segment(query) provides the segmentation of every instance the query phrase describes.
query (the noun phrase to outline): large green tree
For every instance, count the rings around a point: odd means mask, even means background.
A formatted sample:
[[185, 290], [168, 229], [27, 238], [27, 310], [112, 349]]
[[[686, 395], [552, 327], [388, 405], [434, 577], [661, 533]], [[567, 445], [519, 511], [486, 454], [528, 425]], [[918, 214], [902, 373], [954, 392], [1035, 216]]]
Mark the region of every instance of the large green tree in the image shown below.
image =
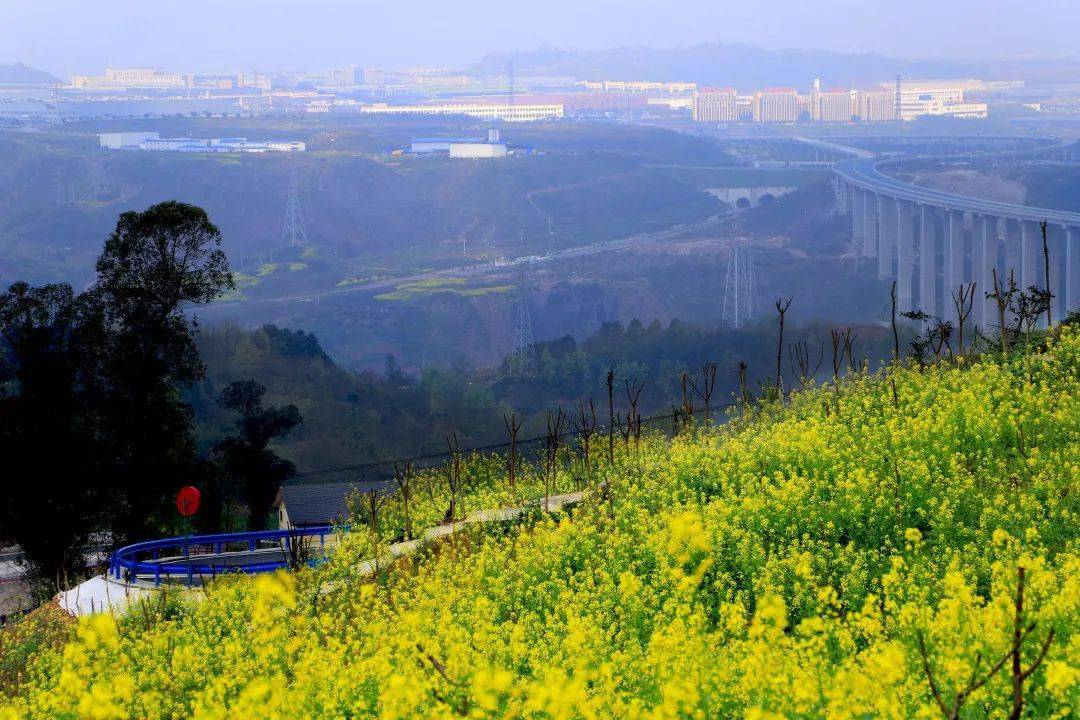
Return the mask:
[[0, 295], [0, 455], [3, 459], [5, 482], [0, 483], [0, 535], [19, 543], [32, 576], [50, 588], [84, 573], [92, 533], [100, 527], [105, 499], [100, 489], [105, 459], [101, 451], [102, 364], [104, 336], [100, 302], [94, 294], [75, 295], [68, 284], [31, 287], [19, 281]]
[[169, 200], [143, 212], [123, 212], [97, 263], [98, 281], [93, 291], [101, 298], [108, 339], [105, 361], [105, 380], [108, 390], [106, 411], [114, 464], [112, 471], [115, 515], [113, 529], [117, 539], [139, 539], [161, 532], [171, 514], [167, 506], [172, 493], [199, 472], [193, 438], [191, 409], [180, 398], [180, 388], [202, 378], [205, 372], [192, 337], [197, 324], [185, 312], [191, 307], [211, 302], [233, 284], [218, 231], [201, 208]]

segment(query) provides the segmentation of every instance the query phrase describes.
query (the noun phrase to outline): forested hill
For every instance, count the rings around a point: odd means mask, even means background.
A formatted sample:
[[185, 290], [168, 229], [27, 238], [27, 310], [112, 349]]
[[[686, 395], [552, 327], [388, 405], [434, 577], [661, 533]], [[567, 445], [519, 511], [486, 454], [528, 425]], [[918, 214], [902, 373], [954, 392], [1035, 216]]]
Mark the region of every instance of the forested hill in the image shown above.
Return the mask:
[[233, 431], [234, 414], [217, 403], [218, 396], [231, 381], [253, 379], [267, 387], [265, 400], [268, 405], [296, 404], [305, 421], [284, 440], [281, 453], [293, 461], [301, 472], [446, 449], [445, 436], [456, 431], [463, 445], [489, 443], [502, 428], [501, 414], [488, 391], [454, 369], [428, 368], [418, 377], [404, 375], [390, 359], [385, 373], [351, 372], [333, 363], [312, 334], [269, 326], [252, 331], [229, 325], [202, 330], [197, 337], [199, 352], [207, 368], [207, 378], [185, 392], [196, 416], [198, 442], [204, 449]]
[[[185, 393], [195, 413], [198, 442], [204, 451], [234, 431], [235, 414], [216, 402], [221, 392], [230, 382], [252, 379], [267, 387], [265, 402], [268, 406], [296, 405], [305, 422], [279, 441], [279, 452], [295, 463], [303, 481], [342, 480], [341, 474], [310, 475], [313, 471], [445, 451], [447, 436], [456, 433], [463, 448], [506, 441], [503, 415], [515, 410], [524, 420], [523, 436], [543, 434], [547, 412], [561, 407], [572, 414], [579, 399], [593, 398], [599, 416], [606, 416], [606, 373], [615, 371], [615, 411], [627, 410], [626, 382], [644, 382], [638, 410], [645, 415], [667, 412], [681, 401], [680, 375], [685, 371], [699, 386], [702, 363], [717, 362], [714, 408], [730, 401], [739, 388], [738, 363], [747, 363], [746, 382], [752, 393], [775, 372], [777, 339], [775, 320], [738, 331], [705, 328], [676, 320], [664, 326], [656, 320], [647, 325], [635, 320], [626, 326], [612, 321], [579, 344], [569, 337], [537, 343], [537, 371], [533, 377], [519, 378], [508, 360], [498, 368], [426, 367], [419, 376], [404, 373], [389, 356], [383, 372], [353, 372], [334, 363], [311, 333], [268, 325], [253, 331], [226, 324], [200, 331], [197, 341], [208, 377]], [[818, 377], [831, 376], [830, 328], [820, 323], [787, 328], [781, 369], [786, 387], [798, 384], [795, 350], [804, 346]], [[860, 326], [853, 329], [855, 355], [875, 364], [892, 350], [892, 336], [884, 327]]]

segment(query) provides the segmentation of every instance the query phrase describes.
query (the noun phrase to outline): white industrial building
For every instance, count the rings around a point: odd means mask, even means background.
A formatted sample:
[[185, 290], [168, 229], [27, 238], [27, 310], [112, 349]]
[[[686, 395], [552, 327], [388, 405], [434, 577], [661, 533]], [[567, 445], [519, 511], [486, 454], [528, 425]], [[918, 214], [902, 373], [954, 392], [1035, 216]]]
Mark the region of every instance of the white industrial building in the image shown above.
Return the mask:
[[450, 158], [463, 159], [499, 158], [508, 156], [509, 152], [507, 144], [501, 141], [499, 129], [490, 129], [486, 138], [417, 138], [411, 141], [410, 149], [413, 154], [447, 154]]
[[406, 105], [391, 105], [383, 103], [361, 106], [360, 114], [408, 115], [463, 115], [486, 120], [500, 120], [508, 122], [528, 122], [563, 118], [565, 107], [561, 104], [489, 104], [461, 103]]
[[99, 134], [99, 144], [100, 148], [113, 150], [128, 149], [138, 149], [141, 143], [148, 140], [157, 140], [160, 134], [156, 132], [113, 132]]
[[464, 143], [451, 143], [449, 149], [449, 157], [463, 159], [499, 158], [507, 156], [507, 147], [505, 143], [479, 142], [468, 142]]
[[216, 138], [212, 139], [194, 138], [160, 138], [158, 132], [119, 132], [99, 134], [99, 144], [101, 148], [113, 150], [133, 150], [175, 152], [221, 152], [244, 153], [287, 152], [302, 152], [306, 150], [306, 143], [299, 141], [251, 140], [244, 138]]
[[[911, 120], [923, 116], [949, 116], [961, 118], [987, 118], [987, 104], [966, 101], [964, 95], [969, 88], [975, 87], [978, 81], [968, 80], [914, 80], [901, 82], [899, 89], [899, 107], [901, 120]], [[887, 83], [882, 83], [883, 90], [891, 86]], [[892, 85], [893, 93], [897, 89]]]

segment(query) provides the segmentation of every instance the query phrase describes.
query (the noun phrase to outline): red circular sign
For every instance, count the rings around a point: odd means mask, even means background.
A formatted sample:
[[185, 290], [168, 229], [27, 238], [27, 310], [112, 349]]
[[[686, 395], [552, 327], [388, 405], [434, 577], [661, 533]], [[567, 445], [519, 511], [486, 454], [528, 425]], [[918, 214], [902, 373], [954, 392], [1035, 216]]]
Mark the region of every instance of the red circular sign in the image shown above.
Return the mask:
[[194, 515], [198, 509], [201, 495], [198, 489], [192, 486], [185, 486], [178, 491], [176, 498], [176, 505], [181, 515], [188, 517]]

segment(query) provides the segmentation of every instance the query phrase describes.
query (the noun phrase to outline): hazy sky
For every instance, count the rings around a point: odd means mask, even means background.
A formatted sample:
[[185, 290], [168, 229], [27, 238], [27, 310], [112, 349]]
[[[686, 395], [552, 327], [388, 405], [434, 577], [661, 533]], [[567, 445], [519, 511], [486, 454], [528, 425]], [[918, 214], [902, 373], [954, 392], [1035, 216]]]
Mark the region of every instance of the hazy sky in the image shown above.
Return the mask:
[[594, 49], [623, 45], [681, 46], [710, 41], [741, 42], [772, 48], [812, 48], [842, 51], [875, 51], [896, 57], [1014, 57], [1022, 55], [1059, 55], [1077, 51], [1075, 31], [1080, 24], [1080, 0], [699, 0], [353, 0], [183, 0], [0, 0], [0, 63], [19, 60], [64, 76], [71, 72], [97, 72], [110, 60], [117, 66], [152, 66], [179, 71], [278, 69], [313, 70], [344, 64], [381, 67], [466, 64], [493, 50], [531, 49], [542, 45]]

